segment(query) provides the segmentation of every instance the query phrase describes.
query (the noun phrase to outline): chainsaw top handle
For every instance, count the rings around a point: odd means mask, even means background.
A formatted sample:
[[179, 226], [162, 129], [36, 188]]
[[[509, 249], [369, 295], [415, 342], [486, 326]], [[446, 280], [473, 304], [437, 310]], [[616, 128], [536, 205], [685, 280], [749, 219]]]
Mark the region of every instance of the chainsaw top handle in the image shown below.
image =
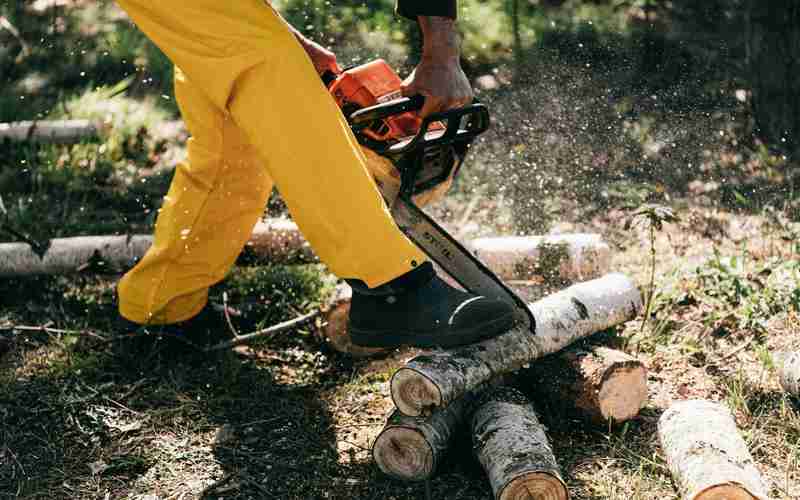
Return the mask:
[[[466, 144], [489, 128], [490, 122], [489, 112], [485, 105], [478, 103], [474, 103], [470, 105], [432, 114], [424, 118], [418, 131], [414, 137], [395, 146], [386, 146], [384, 151], [376, 151], [381, 154], [387, 152], [393, 155], [400, 155], [417, 149], [457, 143]], [[377, 120], [381, 120], [408, 112], [418, 111], [424, 106], [425, 98], [420, 95], [410, 97], [406, 97], [358, 110], [347, 117], [349, 124], [355, 133], [367, 128]], [[435, 123], [439, 123], [444, 127], [443, 131], [430, 131], [431, 125]]]

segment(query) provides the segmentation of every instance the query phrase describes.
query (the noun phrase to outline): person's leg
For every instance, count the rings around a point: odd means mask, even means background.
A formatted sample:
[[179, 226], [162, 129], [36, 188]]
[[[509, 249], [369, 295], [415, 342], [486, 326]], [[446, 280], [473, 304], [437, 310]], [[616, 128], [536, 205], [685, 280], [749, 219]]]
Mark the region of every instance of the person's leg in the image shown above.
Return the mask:
[[361, 280], [374, 287], [406, 273], [427, 260], [424, 254], [399, 231], [366, 167], [366, 160], [339, 109], [322, 84], [304, 50], [283, 22], [265, 2], [258, 0], [240, 0], [236, 2], [218, 2], [210, 0], [145, 2], [140, 0], [119, 0], [120, 4], [140, 27], [210, 98], [224, 112], [242, 129], [254, 147], [287, 204], [295, 221], [322, 261], [338, 276]]
[[182, 116], [192, 136], [188, 143], [188, 159], [177, 166], [171, 186], [165, 198], [156, 223], [154, 244], [145, 256], [119, 283], [120, 311], [123, 317], [140, 324], [162, 324], [183, 321], [197, 314], [206, 303], [209, 286], [223, 279], [246, 243], [272, 189], [272, 182], [262, 164], [241, 132], [220, 109], [176, 67], [175, 91]]
[[[139, 26], [176, 63], [220, 111], [242, 130], [290, 208], [293, 217], [322, 261], [338, 276], [349, 280], [355, 292], [350, 314], [351, 331], [357, 331], [361, 343], [388, 347], [402, 344], [425, 345], [455, 345], [502, 333], [513, 324], [512, 308], [503, 302], [457, 291], [437, 279], [425, 255], [398, 229], [366, 167], [364, 155], [332, 97], [326, 91], [302, 47], [276, 13], [262, 0], [219, 2], [210, 0], [146, 2], [142, 0], [118, 0]], [[198, 226], [190, 230], [214, 237], [214, 228]], [[142, 281], [142, 293], [159, 283]]]

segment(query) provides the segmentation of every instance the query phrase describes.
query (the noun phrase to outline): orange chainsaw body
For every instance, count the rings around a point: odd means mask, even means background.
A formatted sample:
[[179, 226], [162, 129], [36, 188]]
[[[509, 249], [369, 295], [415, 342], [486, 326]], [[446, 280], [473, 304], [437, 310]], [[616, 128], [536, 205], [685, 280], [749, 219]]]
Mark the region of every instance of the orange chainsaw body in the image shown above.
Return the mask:
[[[400, 98], [402, 81], [395, 71], [381, 58], [363, 65], [348, 69], [339, 75], [330, 85], [329, 89], [337, 104], [347, 116], [360, 109], [380, 104]], [[385, 142], [396, 142], [416, 134], [423, 122], [416, 112], [408, 112], [378, 121], [363, 131], [365, 135], [376, 141]], [[431, 130], [439, 128], [434, 125]]]

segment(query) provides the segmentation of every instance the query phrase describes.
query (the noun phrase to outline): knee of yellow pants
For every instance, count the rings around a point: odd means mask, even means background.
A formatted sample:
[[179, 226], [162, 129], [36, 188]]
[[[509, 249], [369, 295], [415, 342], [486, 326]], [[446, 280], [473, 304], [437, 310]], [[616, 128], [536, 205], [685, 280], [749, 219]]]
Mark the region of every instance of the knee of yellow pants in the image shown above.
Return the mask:
[[229, 111], [265, 163], [299, 225], [317, 253], [337, 275], [347, 278], [359, 278], [371, 286], [377, 286], [406, 272], [426, 256], [397, 229], [366, 169], [358, 144], [335, 104], [322, 85], [307, 55], [287, 27], [264, 1], [217, 2], [212, 0], [146, 2], [142, 0], [118, 0], [137, 24], [201, 89], [217, 109]]
[[377, 286], [408, 272], [428, 258], [399, 229], [390, 214], [366, 166], [366, 160], [345, 119], [324, 87], [310, 62], [294, 39], [287, 37], [283, 44], [272, 41], [283, 52], [274, 65], [260, 64], [250, 69], [237, 80], [229, 106], [232, 117], [245, 133], [263, 159], [294, 218], [319, 257], [339, 277], [361, 279], [370, 286]]
[[176, 71], [176, 95], [188, 127], [193, 135], [188, 148], [188, 161], [178, 165], [168, 193], [159, 212], [153, 246], [140, 263], [124, 276], [119, 285], [120, 312], [124, 317], [140, 323], [159, 324], [183, 321], [197, 314], [207, 302], [208, 287], [224, 278], [248, 239], [256, 222], [262, 214], [272, 183], [267, 171], [234, 123], [226, 117], [201, 93], [188, 82], [180, 71]]

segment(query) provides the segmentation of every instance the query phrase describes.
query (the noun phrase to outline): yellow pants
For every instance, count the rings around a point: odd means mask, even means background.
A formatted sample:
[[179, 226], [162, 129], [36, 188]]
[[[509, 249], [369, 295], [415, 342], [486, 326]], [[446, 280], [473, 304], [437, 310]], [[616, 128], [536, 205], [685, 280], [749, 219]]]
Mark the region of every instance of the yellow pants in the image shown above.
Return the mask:
[[118, 0], [119, 4], [176, 65], [175, 92], [183, 116], [191, 135], [187, 161], [178, 165], [156, 223], [154, 244], [142, 261], [123, 277], [118, 286], [121, 315], [139, 323], [172, 323], [190, 318], [205, 307], [209, 286], [223, 279], [241, 251], [263, 209], [274, 182], [288, 206], [293, 217], [319, 257], [339, 277], [361, 279], [372, 287], [385, 283], [426, 260], [424, 254], [399, 231], [366, 168], [364, 156], [338, 108], [321, 83], [308, 56], [282, 20], [264, 0], [219, 1], [215, 0]]

